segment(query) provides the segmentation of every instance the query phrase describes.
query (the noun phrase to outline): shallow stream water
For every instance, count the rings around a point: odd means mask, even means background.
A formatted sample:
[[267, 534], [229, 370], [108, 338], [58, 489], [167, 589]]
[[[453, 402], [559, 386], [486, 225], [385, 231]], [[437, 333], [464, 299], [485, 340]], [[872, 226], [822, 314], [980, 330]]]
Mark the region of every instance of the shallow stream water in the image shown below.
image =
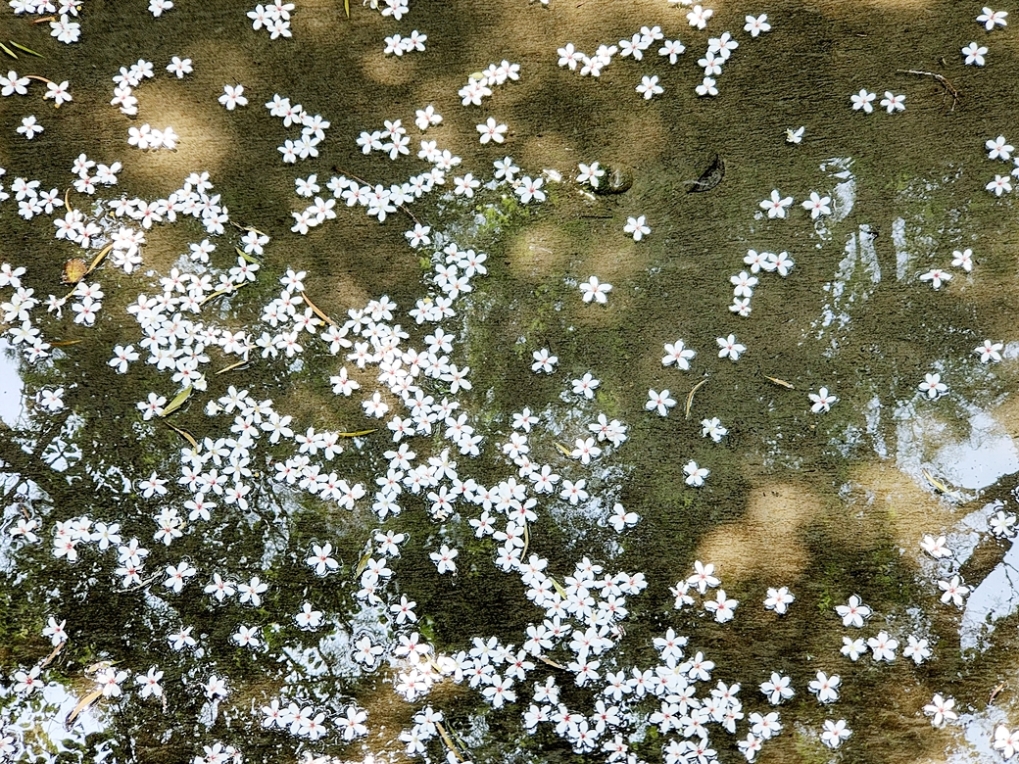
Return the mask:
[[[1019, 727], [1019, 581], [1016, 576], [1017, 372], [1016, 223], [1012, 198], [986, 189], [1016, 165], [988, 157], [987, 141], [1018, 137], [1013, 99], [1019, 52], [1015, 24], [984, 30], [980, 4], [944, 0], [713, 2], [705, 30], [688, 24], [690, 8], [664, 0], [414, 1], [400, 20], [353, 1], [293, 0], [289, 39], [253, 29], [246, 2], [181, 0], [155, 18], [142, 1], [83, 0], [80, 41], [64, 46], [37, 17], [0, 7], [5, 37], [37, 52], [6, 62], [17, 74], [68, 82], [73, 100], [55, 109], [42, 80], [0, 101], [2, 204], [0, 384], [0, 759], [14, 761], [209, 762], [457, 761], [743, 762], [749, 734], [766, 762], [989, 762], [1005, 760], [994, 731]], [[379, 217], [339, 197], [330, 217], [302, 234], [291, 227], [313, 198], [332, 199], [331, 178], [384, 189], [430, 171], [422, 140], [461, 159], [431, 191]], [[222, 233], [183, 212], [150, 225], [115, 212], [120, 199], [165, 200], [205, 171], [212, 186], [198, 203], [221, 207]], [[639, 61], [617, 52], [596, 78], [557, 64], [567, 42], [588, 54], [647, 28], [686, 46], [673, 65], [653, 41]], [[16, 179], [35, 179], [98, 228], [86, 248], [53, 234], [67, 207], [19, 216]], [[277, 94], [330, 122], [314, 156], [288, 164], [278, 148], [301, 135], [264, 107]], [[94, 260], [123, 225], [144, 234], [134, 266], [110, 253], [76, 288], [60, 282], [68, 259]], [[696, 94], [709, 41], [727, 31], [737, 43], [710, 97]], [[110, 105], [119, 69], [150, 60], [155, 74], [134, 86], [137, 116]], [[477, 105], [463, 105], [458, 91], [504, 60], [520, 70]], [[357, 138], [401, 119], [410, 153], [362, 152]], [[122, 163], [116, 183], [82, 192], [73, 168], [80, 154], [97, 163]], [[577, 182], [578, 165], [596, 162], [628, 180], [621, 194]], [[712, 564], [733, 618], [712, 611], [719, 588], [682, 590], [697, 565]], [[141, 150], [127, 140], [144, 123], [178, 133], [176, 149]], [[897, 642], [892, 661], [843, 653], [844, 638]], [[746, 317], [729, 310], [741, 271], [757, 279]], [[788, 254], [790, 267], [749, 273], [748, 251]], [[778, 671], [796, 693], [774, 708], [759, 687]], [[835, 609], [856, 596], [871, 609], [861, 628], [845, 625]], [[425, 33], [424, 49], [386, 55], [387, 36]], [[837, 699], [823, 704], [809, 686], [822, 673], [841, 677]], [[690, 192], [717, 155], [726, 169], [717, 187]], [[662, 361], [679, 339], [696, 353], [685, 370]], [[835, 748], [823, 744], [824, 723], [843, 720], [851, 734]], [[934, 695], [954, 699], [954, 719], [932, 726]], [[508, 126], [504, 143], [478, 141], [487, 118]], [[795, 200], [779, 218], [761, 207], [774, 190]], [[612, 287], [604, 303], [582, 299], [591, 276]], [[796, 597], [781, 615], [763, 604], [781, 586]], [[767, 739], [750, 717], [774, 712], [782, 729]], [[228, 111], [218, 98], [239, 83], [249, 103]], [[192, 59], [194, 71], [178, 79], [164, 69], [174, 56]], [[528, 643], [545, 621], [575, 634]], [[93, 324], [80, 317], [91, 288], [103, 292]], [[963, 46], [987, 46], [985, 66], [965, 65]], [[414, 114], [431, 104], [443, 121], [421, 131]], [[852, 109], [861, 87], [877, 94], [872, 114]], [[718, 337], [746, 346], [737, 361], [719, 355]], [[15, 131], [30, 114], [45, 128], [30, 141]], [[812, 218], [802, 201], [828, 196], [830, 213]], [[920, 546], [943, 535], [951, 556], [935, 558]], [[598, 423], [617, 422], [626, 438], [598, 440]], [[542, 180], [543, 199], [525, 200], [523, 177]], [[653, 74], [664, 91], [647, 100], [635, 88]], [[767, 15], [770, 31], [751, 37], [746, 16]], [[255, 341], [294, 332], [273, 356]], [[298, 316], [271, 317], [284, 289]], [[903, 652], [911, 638], [930, 647], [921, 663]], [[558, 358], [550, 374], [532, 369], [541, 350]], [[642, 215], [651, 231], [637, 241], [624, 227]], [[936, 373], [947, 390], [931, 398], [919, 386]], [[468, 172], [480, 182], [470, 198], [453, 190]], [[904, 94], [905, 111], [889, 114], [877, 102]], [[589, 398], [573, 390], [587, 372], [599, 382]], [[943, 591], [957, 575], [966, 589], [956, 605]], [[188, 255], [204, 239], [216, 246], [205, 263]], [[514, 183], [496, 174], [506, 156], [519, 167]], [[812, 411], [811, 394], [836, 396], [828, 411]], [[18, 285], [41, 302], [20, 315]], [[450, 294], [449, 315], [419, 320]], [[414, 226], [429, 226], [429, 243], [412, 247]], [[717, 442], [703, 432], [714, 417], [727, 431]], [[414, 420], [417, 389], [433, 422]], [[538, 477], [545, 466], [559, 481], [546, 494]], [[191, 379], [191, 392], [175, 412], [165, 410]], [[68, 298], [59, 315], [45, 308], [49, 295]], [[737, 704], [710, 700], [720, 681]], [[452, 432], [467, 425], [479, 439], [470, 446]], [[673, 400], [660, 416], [648, 394]], [[129, 344], [140, 358], [110, 363]], [[974, 350], [1000, 342], [997, 361]], [[222, 276], [245, 284], [218, 295]], [[295, 178], [321, 187], [304, 199]], [[971, 271], [951, 263], [969, 248]], [[932, 268], [952, 275], [934, 290]]]

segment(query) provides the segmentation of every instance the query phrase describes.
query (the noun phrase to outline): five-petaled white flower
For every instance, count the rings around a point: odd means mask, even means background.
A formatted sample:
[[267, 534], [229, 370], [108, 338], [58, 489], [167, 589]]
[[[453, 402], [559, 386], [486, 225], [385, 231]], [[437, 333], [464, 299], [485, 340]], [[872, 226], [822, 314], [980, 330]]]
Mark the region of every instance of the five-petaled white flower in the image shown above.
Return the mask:
[[859, 92], [851, 96], [851, 101], [853, 105], [853, 110], [861, 110], [865, 113], [871, 113], [873, 110], [872, 102], [876, 99], [877, 95], [862, 88]]
[[295, 615], [295, 621], [301, 629], [310, 631], [318, 628], [322, 621], [323, 615], [322, 611], [314, 610], [313, 606], [309, 603], [305, 602], [300, 613]]
[[663, 366], [668, 366], [674, 364], [678, 369], [685, 370], [690, 370], [690, 362], [696, 355], [696, 351], [686, 348], [683, 340], [679, 339], [673, 344], [665, 344], [664, 349], [666, 354], [661, 361]]
[[999, 362], [1002, 360], [1001, 351], [1004, 347], [1003, 343], [995, 343], [987, 338], [982, 345], [974, 349], [974, 353], [980, 355], [980, 361], [985, 364], [991, 362]]
[[786, 208], [790, 206], [794, 201], [792, 197], [781, 197], [780, 193], [777, 189], [773, 189], [769, 198], [760, 202], [759, 207], [766, 211], [769, 218], [785, 218], [787, 213]]
[[668, 410], [676, 405], [676, 401], [670, 397], [670, 392], [667, 388], [659, 392], [653, 389], [649, 389], [648, 394], [648, 400], [645, 404], [646, 411], [657, 411], [660, 416], [667, 416]]
[[660, 56], [668, 57], [670, 64], [676, 64], [680, 55], [686, 50], [685, 46], [677, 39], [675, 40], [664, 40], [662, 46], [658, 51]]
[[590, 166], [579, 162], [578, 167], [577, 183], [588, 184], [593, 188], [598, 188], [601, 178], [605, 175], [605, 171], [596, 160]]
[[705, 76], [700, 84], [695, 87], [695, 91], [698, 96], [717, 96], [719, 91], [716, 86], [716, 81], [713, 77]]
[[843, 620], [843, 626], [850, 627], [862, 628], [865, 619], [871, 615], [871, 608], [863, 604], [858, 595], [851, 595], [846, 605], [840, 605], [835, 608], [837, 613]]
[[35, 115], [25, 116], [21, 121], [21, 126], [16, 128], [16, 132], [25, 136], [28, 140], [32, 140], [36, 135], [44, 131], [43, 126], [37, 123]]
[[588, 399], [594, 399], [595, 391], [600, 385], [600, 380], [594, 378], [590, 372], [586, 372], [581, 379], [576, 379], [572, 381], [572, 387], [575, 394], [581, 395]]
[[940, 536], [936, 538], [928, 534], [923, 537], [920, 543], [921, 549], [932, 557], [936, 559], [946, 558], [952, 556], [952, 552], [947, 546], [947, 540], [945, 536]]
[[196, 574], [197, 570], [186, 561], [182, 561], [178, 566], [167, 566], [165, 570], [166, 578], [163, 583], [164, 587], [170, 589], [176, 593], [180, 593], [187, 580]]
[[313, 545], [313, 554], [306, 561], [309, 566], [313, 567], [318, 575], [322, 576], [326, 575], [328, 571], [335, 570], [339, 567], [339, 563], [331, 555], [332, 551], [332, 547], [331, 543], [327, 542], [322, 545]]
[[771, 30], [771, 26], [768, 22], [767, 14], [762, 14], [756, 17], [748, 14], [745, 18], [745, 25], [743, 29], [750, 34], [752, 38], [756, 38], [759, 34], [767, 32]]
[[532, 179], [529, 175], [520, 179], [516, 185], [515, 192], [520, 199], [521, 203], [525, 204], [529, 203], [532, 199], [538, 202], [543, 202], [546, 198], [545, 193], [540, 189], [544, 181], [541, 177]]
[[242, 625], [238, 625], [238, 631], [233, 634], [231, 638], [236, 644], [242, 647], [248, 647], [255, 648], [262, 644], [258, 638], [258, 627], [249, 627]]
[[841, 681], [841, 677], [837, 675], [828, 676], [823, 671], [818, 671], [815, 679], [810, 682], [808, 686], [809, 691], [816, 695], [819, 703], [824, 704], [830, 703], [836, 701], [839, 695], [838, 690]]
[[225, 698], [228, 694], [228, 690], [225, 681], [221, 678], [214, 674], [210, 676], [206, 682], [202, 686], [205, 691], [207, 698], [212, 699]]
[[164, 675], [164, 671], [159, 671], [155, 666], [151, 666], [146, 675], [135, 675], [135, 681], [140, 687], [139, 693], [141, 698], [154, 697], [162, 697], [163, 691], [160, 681]]
[[842, 636], [843, 645], [840, 651], [844, 656], [848, 657], [851, 661], [856, 662], [862, 654], [866, 653], [868, 648], [864, 639], [860, 638], [853, 639], [853, 638]]
[[753, 293], [753, 289], [759, 281], [757, 277], [749, 275], [745, 270], [736, 275], [730, 277], [730, 281], [734, 288], [733, 290], [735, 298], [743, 297], [747, 298], [751, 297]]
[[689, 461], [684, 467], [685, 480], [686, 484], [692, 487], [701, 487], [710, 473], [709, 469], [703, 467], [699, 467], [695, 461]]
[[772, 705], [776, 705], [794, 696], [795, 692], [791, 686], [791, 677], [781, 675], [776, 672], [772, 672], [770, 679], [760, 685], [760, 690], [768, 699]]
[[935, 268], [923, 274], [919, 277], [921, 281], [930, 281], [932, 286], [935, 290], [940, 289], [943, 283], [950, 281], [953, 278], [951, 273], [942, 269]]
[[555, 366], [558, 362], [558, 357], [550, 354], [549, 349], [543, 348], [533, 352], [532, 356], [534, 361], [531, 367], [533, 372], [550, 374], [554, 372]]
[[953, 710], [955, 705], [955, 700], [950, 697], [945, 698], [940, 694], [935, 694], [930, 704], [925, 705], [923, 710], [925, 715], [930, 716], [932, 725], [937, 728], [945, 726], [949, 722], [958, 719], [958, 714]]
[[43, 98], [49, 99], [53, 99], [57, 108], [62, 104], [74, 100], [68, 91], [69, 85], [69, 81], [65, 81], [59, 83], [51, 82], [47, 82], [47, 91]]
[[985, 65], [985, 55], [989, 52], [987, 48], [979, 45], [975, 42], [971, 42], [961, 50], [966, 65], [973, 65], [981, 67]]
[[832, 720], [826, 720], [820, 736], [824, 745], [832, 749], [837, 749], [845, 739], [851, 736], [852, 731], [847, 728], [847, 724], [845, 719], [841, 719], [836, 722]]
[[1003, 135], [999, 135], [996, 139], [990, 139], [986, 141], [985, 146], [988, 152], [989, 159], [1000, 159], [1006, 161], [1011, 158], [1011, 154], [1014, 150], [1013, 146], [1009, 144]]
[[888, 662], [892, 662], [895, 657], [895, 652], [899, 643], [886, 632], [882, 630], [874, 637], [869, 638], [867, 642], [872, 654], [874, 661], [879, 662], [883, 661]]
[[238, 106], [246, 106], [249, 100], [243, 94], [245, 88], [241, 85], [232, 86], [225, 85], [223, 94], [218, 99], [220, 103], [224, 105], [227, 110], [233, 110]]
[[[728, 597], [724, 589], [718, 589], [713, 600], [706, 600], [703, 607], [709, 612], [713, 612], [715, 621], [719, 623], [725, 623], [732, 620], [735, 615], [735, 610], [740, 601]], [[705, 675], [702, 679], [707, 679]]]
[[779, 588], [768, 588], [767, 592], [767, 596], [764, 601], [764, 605], [766, 609], [775, 611], [777, 614], [782, 615], [786, 613], [789, 605], [795, 600], [795, 596], [789, 592], [788, 588], [784, 586]]
[[415, 118], [415, 124], [421, 131], [425, 131], [428, 127], [437, 125], [441, 123], [443, 119], [441, 115], [437, 113], [433, 105], [428, 105], [424, 109], [416, 111]]
[[596, 276], [591, 276], [587, 282], [581, 283], [579, 288], [582, 293], [582, 299], [584, 303], [589, 303], [593, 301], [600, 304], [607, 304], [607, 295], [613, 288], [611, 284], [605, 283], [601, 283]]
[[651, 232], [651, 228], [646, 223], [645, 215], [641, 215], [636, 218], [629, 217], [623, 231], [633, 236], [634, 241], [639, 241]]
[[830, 393], [826, 387], [821, 387], [817, 394], [811, 393], [808, 396], [812, 404], [811, 409], [812, 413], [826, 413], [830, 411], [831, 405], [838, 401], [838, 397]]
[[705, 419], [701, 421], [702, 429], [702, 437], [710, 437], [713, 442], [719, 442], [728, 432], [727, 428], [723, 426], [720, 420], [716, 417], [709, 419]]
[[1019, 748], [1019, 730], [1011, 730], [1007, 727], [1003, 725], [999, 725], [995, 728], [994, 735], [994, 739], [992, 744], [994, 749], [1001, 752], [1003, 759], [1007, 761], [1013, 757]]
[[14, 673], [14, 683], [13, 688], [16, 693], [28, 695], [36, 690], [45, 686], [45, 682], [41, 681], [39, 678], [41, 671], [40, 665], [35, 665], [27, 672], [19, 670]]
[[927, 373], [923, 382], [919, 383], [918, 389], [927, 394], [928, 398], [935, 399], [946, 392], [948, 388], [941, 380], [940, 373]]
[[971, 272], [973, 268], [973, 263], [972, 258], [973, 254], [972, 249], [966, 248], [966, 249], [953, 251], [953, 259], [951, 265], [954, 267], [960, 267], [967, 273]]
[[981, 13], [976, 18], [977, 23], [983, 25], [986, 31], [992, 31], [996, 26], [1007, 27], [1007, 21], [1008, 11], [994, 11], [989, 7], [984, 6]]
[[988, 191], [993, 193], [999, 197], [1006, 193], [1010, 193], [1012, 190], [1011, 180], [1009, 175], [1004, 175], [996, 174], [993, 180], [987, 183], [985, 187]]
[[911, 634], [908, 638], [908, 644], [903, 650], [903, 657], [914, 661], [915, 665], [920, 665], [931, 656], [931, 652], [929, 648], [929, 643], [927, 639], [919, 639]]
[[476, 126], [480, 136], [480, 143], [484, 145], [490, 142], [499, 143], [503, 143], [505, 139], [505, 134], [509, 128], [504, 124], [498, 124], [494, 118], [489, 117], [485, 124], [480, 124]]
[[697, 3], [687, 14], [687, 19], [690, 25], [700, 30], [705, 29], [708, 21], [715, 12], [711, 9], [706, 9]]
[[455, 573], [456, 569], [455, 559], [458, 555], [458, 550], [449, 547], [444, 543], [438, 552], [432, 552], [429, 557], [435, 564], [440, 574], [449, 573]]
[[941, 601], [946, 604], [951, 603], [958, 607], [962, 608], [966, 596], [970, 593], [970, 588], [964, 585], [960, 576], [954, 575], [950, 579], [938, 581], [939, 588], [942, 590]]
[[1000, 510], [988, 520], [989, 527], [993, 535], [999, 538], [1009, 538], [1015, 534], [1017, 519], [1016, 515]]
[[663, 93], [664, 89], [658, 84], [659, 79], [656, 74], [651, 76], [643, 76], [640, 84], [635, 88], [636, 92], [642, 95], [645, 100], [650, 100], [656, 95]]
[[741, 355], [746, 350], [745, 346], [737, 342], [735, 335], [731, 334], [724, 338], [717, 338], [716, 341], [720, 349], [718, 355], [719, 358], [729, 358], [733, 361], [737, 361]]
[[193, 72], [192, 60], [189, 58], [181, 58], [178, 56], [173, 56], [170, 63], [166, 68], [167, 71], [174, 75], [181, 80], [184, 76]]
[[885, 91], [884, 98], [880, 101], [880, 105], [890, 114], [905, 110], [905, 95], [898, 95], [894, 94], [890, 91]]
[[810, 212], [812, 219], [817, 219], [818, 217], [831, 214], [830, 204], [832, 199], [828, 196], [822, 196], [811, 190], [809, 199], [800, 204], [806, 210]]

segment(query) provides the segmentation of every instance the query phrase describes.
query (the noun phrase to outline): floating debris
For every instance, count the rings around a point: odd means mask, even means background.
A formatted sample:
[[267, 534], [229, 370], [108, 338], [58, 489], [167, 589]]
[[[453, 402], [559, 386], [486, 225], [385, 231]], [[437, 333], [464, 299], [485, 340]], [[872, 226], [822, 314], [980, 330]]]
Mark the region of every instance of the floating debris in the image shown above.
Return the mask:
[[697, 180], [686, 182], [690, 186], [686, 193], [693, 193], [706, 192], [712, 190], [720, 184], [724, 178], [726, 169], [724, 160], [716, 153], [712, 162]]

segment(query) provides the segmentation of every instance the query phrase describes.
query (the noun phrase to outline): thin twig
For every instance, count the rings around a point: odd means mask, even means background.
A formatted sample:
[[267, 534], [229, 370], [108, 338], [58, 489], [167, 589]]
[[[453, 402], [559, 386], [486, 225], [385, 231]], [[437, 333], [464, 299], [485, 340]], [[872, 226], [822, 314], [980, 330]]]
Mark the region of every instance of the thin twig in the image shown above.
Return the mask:
[[694, 396], [698, 389], [708, 381], [706, 376], [691, 389], [687, 397], [685, 409], [685, 418], [689, 420], [694, 397]]
[[931, 77], [939, 83], [952, 98], [953, 102], [950, 111], [954, 111], [954, 109], [961, 99], [961, 94], [942, 74], [927, 71], [910, 69], [912, 70], [897, 70], [897, 73]]

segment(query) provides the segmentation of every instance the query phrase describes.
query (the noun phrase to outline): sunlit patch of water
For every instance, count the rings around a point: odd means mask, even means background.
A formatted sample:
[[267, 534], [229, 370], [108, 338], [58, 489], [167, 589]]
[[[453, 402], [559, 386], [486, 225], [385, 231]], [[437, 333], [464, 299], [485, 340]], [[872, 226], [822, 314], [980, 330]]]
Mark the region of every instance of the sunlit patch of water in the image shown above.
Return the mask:
[[754, 577], [767, 576], [771, 585], [778, 586], [793, 580], [807, 566], [809, 555], [803, 536], [804, 525], [818, 516], [818, 510], [824, 500], [804, 486], [791, 483], [764, 482], [751, 489], [746, 511], [737, 523], [719, 526], [704, 536], [697, 550], [697, 558], [712, 561], [724, 576], [747, 582]]
[[[861, 520], [878, 514], [888, 523], [879, 532], [889, 532], [902, 553], [916, 560], [920, 554], [919, 542], [925, 533], [945, 534], [955, 523], [955, 505], [936, 494], [935, 490], [922, 477], [918, 481], [915, 476], [899, 469], [889, 460], [864, 464], [852, 471], [850, 480], [841, 487], [840, 495], [856, 519]], [[860, 535], [875, 532], [872, 527], [857, 526], [854, 531]]]

